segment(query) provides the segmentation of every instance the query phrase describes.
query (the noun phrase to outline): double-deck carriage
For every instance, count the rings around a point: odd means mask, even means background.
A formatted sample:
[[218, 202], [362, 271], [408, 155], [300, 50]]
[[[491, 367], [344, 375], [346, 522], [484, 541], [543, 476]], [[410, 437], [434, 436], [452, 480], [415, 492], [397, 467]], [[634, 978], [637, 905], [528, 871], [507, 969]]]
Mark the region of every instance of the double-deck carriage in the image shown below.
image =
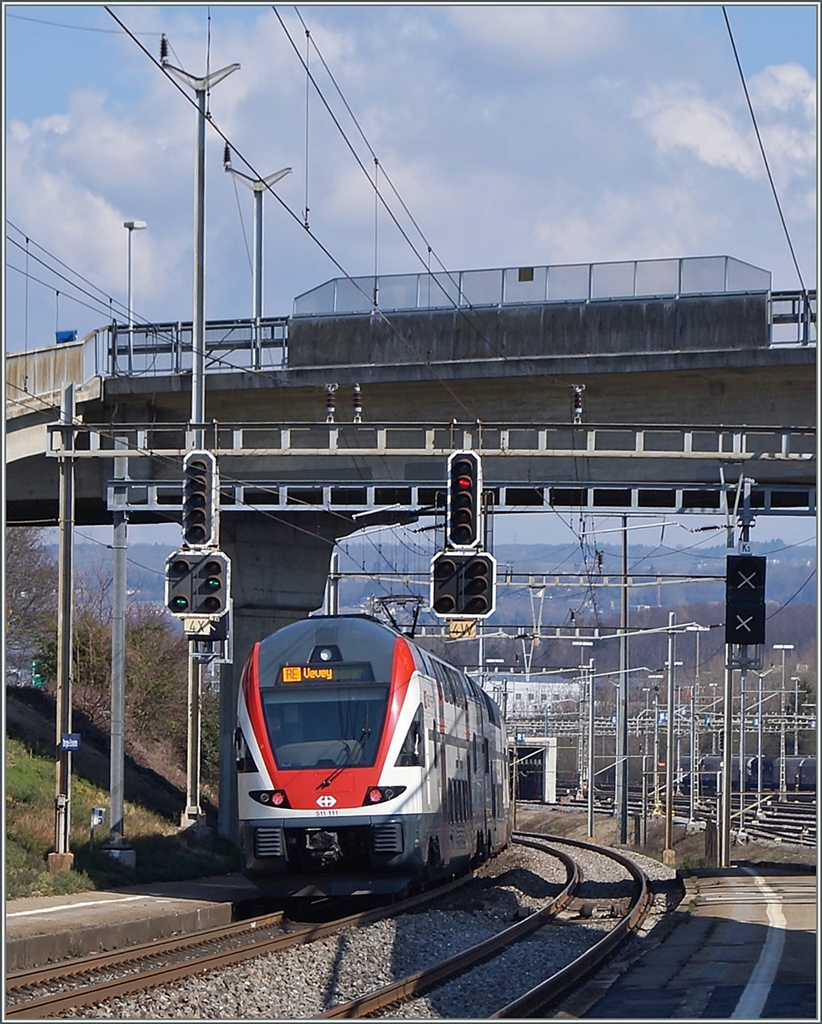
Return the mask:
[[338, 874], [401, 875], [409, 879], [431, 880], [459, 872], [504, 848], [508, 841], [508, 789], [505, 733], [498, 707], [468, 676], [392, 629], [366, 616], [317, 617], [290, 625], [255, 645], [245, 667], [239, 704], [237, 740], [240, 833], [247, 875], [259, 879], [290, 873], [328, 877]]

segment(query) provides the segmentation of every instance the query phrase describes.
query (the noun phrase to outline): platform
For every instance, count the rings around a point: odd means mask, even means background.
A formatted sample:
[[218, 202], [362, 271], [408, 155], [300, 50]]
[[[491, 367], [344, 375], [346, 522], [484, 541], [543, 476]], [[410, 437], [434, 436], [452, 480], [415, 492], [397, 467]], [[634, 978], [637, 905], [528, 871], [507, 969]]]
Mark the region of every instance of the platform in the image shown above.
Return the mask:
[[239, 873], [187, 881], [137, 885], [111, 891], [90, 891], [58, 896], [25, 898], [7, 902], [5, 909], [6, 944], [6, 972], [20, 970], [63, 959], [150, 941], [182, 933], [189, 933], [229, 923], [234, 919], [235, 906], [259, 899], [260, 889]]

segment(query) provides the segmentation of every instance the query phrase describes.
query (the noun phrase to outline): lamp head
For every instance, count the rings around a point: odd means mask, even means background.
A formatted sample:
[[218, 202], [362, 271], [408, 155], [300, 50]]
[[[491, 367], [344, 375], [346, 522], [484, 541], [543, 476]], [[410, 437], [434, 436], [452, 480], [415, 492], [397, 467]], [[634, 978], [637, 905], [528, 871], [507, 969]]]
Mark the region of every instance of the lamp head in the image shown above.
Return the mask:
[[147, 227], [147, 223], [145, 221], [135, 220], [123, 222], [125, 223], [122, 225], [130, 231], [135, 230], [145, 229]]

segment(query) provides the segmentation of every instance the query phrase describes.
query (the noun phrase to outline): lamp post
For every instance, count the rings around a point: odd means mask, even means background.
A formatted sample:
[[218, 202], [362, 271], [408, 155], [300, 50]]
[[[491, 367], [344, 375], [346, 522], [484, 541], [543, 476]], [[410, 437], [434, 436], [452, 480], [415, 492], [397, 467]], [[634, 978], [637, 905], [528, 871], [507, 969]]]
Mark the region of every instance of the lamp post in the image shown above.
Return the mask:
[[241, 67], [237, 62], [202, 77], [198, 77], [170, 64], [167, 55], [167, 41], [164, 35], [161, 40], [161, 67], [184, 85], [194, 89], [197, 106], [197, 131], [195, 169], [194, 260], [192, 334], [192, 379], [191, 416], [194, 447], [202, 447], [204, 442], [205, 396], [204, 385], [205, 353], [205, 187], [206, 123], [208, 119], [206, 104], [207, 93], [217, 84]]
[[128, 269], [127, 292], [128, 326], [128, 372], [130, 376], [133, 372], [133, 286], [132, 236], [134, 231], [145, 229], [147, 225], [146, 221], [132, 220], [124, 222], [123, 226], [128, 230]]
[[780, 710], [780, 771], [779, 786], [780, 798], [784, 800], [786, 793], [786, 777], [785, 766], [786, 748], [785, 711], [785, 651], [794, 649], [794, 644], [774, 644], [772, 649], [781, 651], [782, 658], [781, 665]]
[[255, 179], [232, 167], [230, 149], [226, 144], [224, 158], [224, 170], [253, 191], [255, 212], [253, 241], [255, 256], [253, 274], [253, 317], [255, 322], [256, 346], [259, 354], [260, 341], [259, 332], [263, 309], [263, 194], [268, 188], [291, 172], [292, 168], [286, 167], [264, 178]]

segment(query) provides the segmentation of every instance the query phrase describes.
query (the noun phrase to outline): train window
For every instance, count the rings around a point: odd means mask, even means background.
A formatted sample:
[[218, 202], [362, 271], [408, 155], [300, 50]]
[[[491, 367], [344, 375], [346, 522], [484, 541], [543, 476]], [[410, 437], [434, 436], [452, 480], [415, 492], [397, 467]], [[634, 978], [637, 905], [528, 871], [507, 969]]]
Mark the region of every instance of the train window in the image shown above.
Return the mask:
[[424, 754], [424, 718], [422, 705], [420, 705], [406, 735], [395, 765], [399, 767], [416, 766], [423, 766], [425, 761]]
[[280, 769], [331, 768], [374, 765], [386, 711], [388, 691], [388, 685], [337, 686], [332, 683], [321, 687], [295, 684], [262, 691], [266, 722], [276, 761]]

